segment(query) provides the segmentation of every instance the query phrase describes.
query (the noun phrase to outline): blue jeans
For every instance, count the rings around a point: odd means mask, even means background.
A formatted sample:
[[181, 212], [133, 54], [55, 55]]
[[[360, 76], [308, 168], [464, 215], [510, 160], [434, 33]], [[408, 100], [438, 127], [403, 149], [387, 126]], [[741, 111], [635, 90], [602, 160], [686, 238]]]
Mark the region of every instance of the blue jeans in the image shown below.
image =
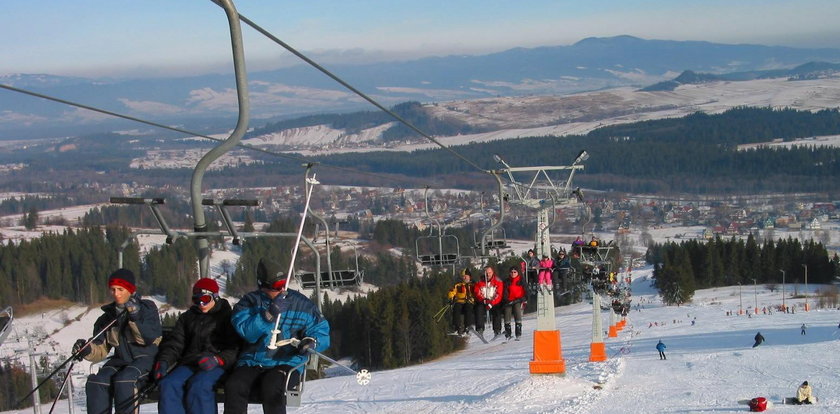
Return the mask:
[[158, 405], [159, 412], [165, 414], [182, 414], [186, 413], [197, 414], [217, 414], [217, 408], [215, 400], [214, 385], [225, 371], [219, 367], [206, 371], [193, 367], [181, 365], [175, 368], [159, 382], [160, 398]]

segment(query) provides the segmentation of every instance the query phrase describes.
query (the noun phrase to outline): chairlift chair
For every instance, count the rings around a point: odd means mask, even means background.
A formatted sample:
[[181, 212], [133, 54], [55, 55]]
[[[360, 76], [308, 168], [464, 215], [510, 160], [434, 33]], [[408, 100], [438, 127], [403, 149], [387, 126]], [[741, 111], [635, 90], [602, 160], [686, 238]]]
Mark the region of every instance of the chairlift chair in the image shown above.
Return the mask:
[[[425, 266], [452, 266], [456, 264], [460, 261], [460, 248], [457, 236], [444, 234], [442, 235], [419, 236], [415, 241], [416, 255], [418, 262]], [[437, 244], [437, 249], [432, 248], [432, 244]]]
[[483, 237], [479, 233], [475, 233], [475, 248], [478, 249], [490, 250], [505, 249], [509, 247], [507, 242], [506, 235], [504, 228], [499, 227], [499, 228], [494, 229], [488, 234]]
[[3, 343], [11, 331], [14, 318], [12, 307], [8, 307], [0, 312], [0, 346]]

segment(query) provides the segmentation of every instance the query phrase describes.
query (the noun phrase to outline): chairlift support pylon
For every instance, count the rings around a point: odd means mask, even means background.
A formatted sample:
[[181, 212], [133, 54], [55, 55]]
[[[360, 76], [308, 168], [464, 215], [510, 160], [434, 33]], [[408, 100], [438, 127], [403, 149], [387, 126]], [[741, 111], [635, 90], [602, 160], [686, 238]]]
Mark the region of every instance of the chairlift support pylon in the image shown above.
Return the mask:
[[[440, 221], [432, 217], [429, 212], [428, 205], [428, 193], [429, 187], [427, 186], [424, 191], [424, 206], [426, 217], [435, 224], [430, 229], [430, 235], [418, 237], [415, 242], [416, 259], [423, 265], [428, 266], [453, 266], [454, 273], [454, 267], [461, 259], [459, 242], [457, 236], [445, 234], [445, 227], [441, 225]], [[426, 240], [432, 242], [437, 242], [437, 252], [431, 249], [425, 250], [421, 249], [421, 242]], [[456, 250], [444, 250], [445, 245], [450, 246], [454, 244]], [[437, 230], [437, 236], [433, 235], [435, 227]], [[449, 243], [444, 243], [445, 240], [449, 240]]]
[[[571, 188], [571, 182], [576, 171], [584, 168], [580, 163], [588, 158], [586, 151], [581, 151], [570, 166], [558, 166], [512, 167], [499, 156], [494, 154], [494, 159], [505, 167], [501, 172], [506, 172], [511, 182], [515, 199], [511, 201], [537, 210], [536, 253], [540, 256], [551, 254], [550, 231], [549, 208], [553, 214], [558, 202], [563, 204], [575, 201]], [[554, 297], [546, 290], [540, 288], [537, 297], [537, 324], [534, 339], [534, 359], [529, 364], [531, 374], [561, 374], [565, 372], [565, 363], [562, 357], [559, 331], [556, 327]], [[563, 187], [558, 187], [550, 177], [548, 171], [569, 171], [568, 176]], [[535, 172], [533, 178], [526, 184], [517, 182], [514, 176], [514, 172]], [[547, 187], [537, 186], [537, 181], [542, 176], [548, 183]], [[544, 190], [548, 196], [538, 197], [539, 190]], [[538, 333], [541, 340], [537, 341]]]

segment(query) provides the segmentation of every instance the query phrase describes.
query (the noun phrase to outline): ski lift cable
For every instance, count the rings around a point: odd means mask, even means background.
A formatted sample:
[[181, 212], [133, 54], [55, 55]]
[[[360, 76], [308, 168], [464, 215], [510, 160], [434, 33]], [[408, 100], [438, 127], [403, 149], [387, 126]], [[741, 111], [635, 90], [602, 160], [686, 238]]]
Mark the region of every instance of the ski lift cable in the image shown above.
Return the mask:
[[[477, 170], [487, 174], [487, 170], [479, 166], [461, 154], [442, 143], [430, 135], [421, 130], [417, 127], [345, 81], [299, 51], [275, 36], [271, 33], [240, 13], [239, 18], [245, 23], [313, 67], [370, 103], [406, 126], [415, 132], [452, 154]], [[215, 4], [218, 0], [212, 0]]]
[[[328, 70], [296, 49], [275, 36], [245, 16], [237, 12], [239, 19], [282, 47], [378, 108], [417, 133], [458, 158], [475, 169], [483, 173], [492, 173], [481, 167], [463, 155], [442, 143], [356, 88]], [[176, 132], [221, 142], [226, 140], [162, 124], [127, 115], [122, 114], [67, 100], [3, 84], [0, 84], [0, 88], [28, 95], [117, 117]], [[267, 150], [239, 142], [236, 146], [253, 150], [267, 154], [303, 162], [311, 162], [303, 158]], [[351, 172], [383, 178], [384, 176], [350, 168], [321, 163], [323, 166]], [[511, 180], [512, 185], [526, 187], [521, 183]], [[220, 5], [218, 0], [210, 0], [215, 4]]]
[[[206, 139], [223, 143], [226, 139], [218, 138], [176, 127], [166, 125], [123, 114], [68, 100], [4, 84], [0, 84], [0, 88], [68, 105], [140, 123], [159, 128]], [[325, 167], [389, 180], [394, 178], [351, 168], [339, 166], [321, 162], [316, 162], [300, 157], [257, 147], [252, 145], [239, 142], [236, 146], [270, 155], [301, 162], [317, 164]]]

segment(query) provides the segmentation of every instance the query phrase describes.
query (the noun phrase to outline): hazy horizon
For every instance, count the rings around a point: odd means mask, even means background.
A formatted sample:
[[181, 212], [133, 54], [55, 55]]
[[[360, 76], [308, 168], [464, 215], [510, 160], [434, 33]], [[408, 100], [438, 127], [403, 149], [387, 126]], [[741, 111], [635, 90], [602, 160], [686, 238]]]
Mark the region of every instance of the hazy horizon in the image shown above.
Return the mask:
[[[735, 3], [718, 0], [701, 2], [655, 0], [646, 2], [605, 0], [581, 4], [569, 1], [536, 0], [526, 5], [501, 1], [477, 2], [380, 2], [358, 0], [336, 3], [322, 1], [284, 4], [244, 1], [235, 2], [239, 12], [291, 45], [326, 64], [377, 62], [463, 54], [486, 54], [518, 47], [565, 46], [585, 38], [630, 35], [646, 39], [707, 41], [715, 43], [822, 48], [840, 48], [840, 31], [833, 20], [840, 12], [840, 1], [810, 0], [795, 2], [748, 0]], [[20, 73], [91, 77], [162, 77], [231, 72], [228, 26], [223, 11], [210, 1], [187, 0], [175, 3], [158, 0], [131, 3], [86, 1], [66, 3], [14, 0], [5, 5], [6, 12], [0, 18], [0, 50], [4, 51], [0, 66], [0, 75]], [[243, 24], [246, 57], [249, 71], [269, 70], [299, 64], [298, 59]]]

